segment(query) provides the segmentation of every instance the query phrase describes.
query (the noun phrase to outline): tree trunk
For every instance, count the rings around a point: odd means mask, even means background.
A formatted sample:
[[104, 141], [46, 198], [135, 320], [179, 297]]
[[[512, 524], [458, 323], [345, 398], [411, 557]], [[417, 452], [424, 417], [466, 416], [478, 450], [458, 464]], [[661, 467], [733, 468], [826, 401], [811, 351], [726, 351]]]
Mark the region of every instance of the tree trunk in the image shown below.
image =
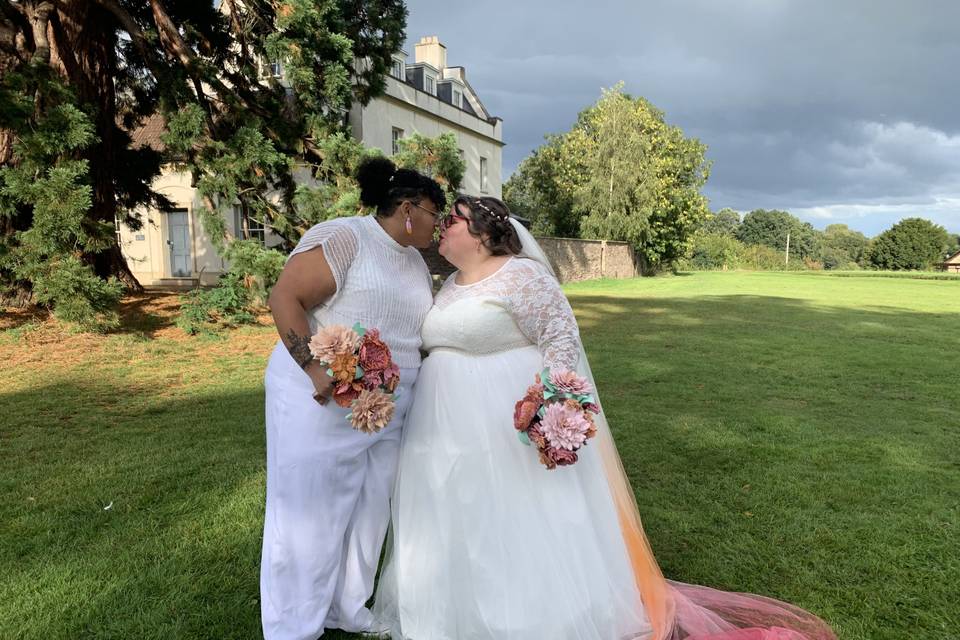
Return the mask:
[[[60, 11], [54, 24], [56, 37], [51, 63], [77, 91], [82, 103], [96, 105], [94, 121], [99, 141], [84, 154], [89, 163], [93, 202], [90, 218], [95, 221], [118, 225], [114, 159], [117, 153], [117, 132], [116, 92], [113, 77], [117, 66], [115, 21], [113, 16], [96, 5], [85, 0], [73, 0], [60, 3]], [[98, 276], [105, 278], [116, 276], [129, 291], [142, 292], [143, 288], [129, 268], [117, 242], [116, 234], [111, 234], [108, 248], [99, 252], [84, 255], [85, 262], [91, 264]]]

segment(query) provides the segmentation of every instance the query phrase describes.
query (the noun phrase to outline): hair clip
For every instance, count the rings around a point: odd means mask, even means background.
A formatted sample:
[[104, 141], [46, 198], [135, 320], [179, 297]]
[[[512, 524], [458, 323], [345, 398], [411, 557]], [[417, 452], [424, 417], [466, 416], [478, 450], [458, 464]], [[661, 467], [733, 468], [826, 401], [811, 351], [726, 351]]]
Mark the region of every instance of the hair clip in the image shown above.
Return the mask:
[[509, 214], [500, 214], [496, 213], [479, 199], [475, 199], [475, 204], [480, 208], [484, 210], [489, 214], [496, 219], [501, 221], [505, 221], [509, 219]]

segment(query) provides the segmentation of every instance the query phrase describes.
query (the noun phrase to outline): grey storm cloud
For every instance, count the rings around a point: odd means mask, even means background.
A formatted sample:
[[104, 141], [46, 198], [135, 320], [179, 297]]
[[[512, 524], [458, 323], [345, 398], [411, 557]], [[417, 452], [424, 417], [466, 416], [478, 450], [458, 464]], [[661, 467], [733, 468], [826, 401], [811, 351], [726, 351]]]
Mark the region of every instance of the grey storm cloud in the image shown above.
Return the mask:
[[960, 232], [960, 88], [954, 68], [960, 60], [960, 3], [937, 0], [903, 1], [698, 0], [567, 3], [539, 0], [461, 4], [431, 0], [409, 1], [408, 52], [422, 35], [438, 35], [447, 46], [449, 64], [465, 66], [468, 78], [490, 111], [504, 119], [504, 177], [549, 134], [568, 130], [579, 111], [598, 99], [601, 89], [622, 80], [628, 93], [644, 96], [665, 112], [667, 119], [707, 144], [713, 168], [706, 190], [713, 207], [788, 209], [817, 225], [843, 221], [872, 235], [902, 216], [921, 215]]

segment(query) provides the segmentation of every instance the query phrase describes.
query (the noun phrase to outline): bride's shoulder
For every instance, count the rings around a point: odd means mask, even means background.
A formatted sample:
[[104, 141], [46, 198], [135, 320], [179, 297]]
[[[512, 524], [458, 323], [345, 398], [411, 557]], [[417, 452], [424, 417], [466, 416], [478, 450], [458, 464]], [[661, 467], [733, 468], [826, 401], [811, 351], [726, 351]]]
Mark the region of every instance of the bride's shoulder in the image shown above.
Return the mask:
[[518, 256], [514, 256], [504, 268], [514, 279], [519, 277], [525, 280], [539, 279], [545, 277], [550, 277], [550, 273], [545, 266], [535, 260]]

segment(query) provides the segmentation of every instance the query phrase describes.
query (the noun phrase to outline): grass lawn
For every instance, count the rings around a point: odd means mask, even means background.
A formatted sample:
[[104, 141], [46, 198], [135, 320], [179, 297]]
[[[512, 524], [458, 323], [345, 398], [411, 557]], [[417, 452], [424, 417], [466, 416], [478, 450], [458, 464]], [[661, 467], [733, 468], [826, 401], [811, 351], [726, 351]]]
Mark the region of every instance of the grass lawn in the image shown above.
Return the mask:
[[[608, 416], [638, 497], [648, 534], [668, 578], [770, 595], [813, 610], [833, 624], [841, 640], [955, 638], [960, 624], [956, 594], [960, 563], [960, 281], [826, 277], [800, 273], [705, 273], [686, 276], [568, 285]], [[53, 321], [12, 313], [0, 315], [0, 632], [2, 638], [256, 638], [259, 632], [258, 571], [264, 485], [262, 372], [276, 335], [266, 323], [216, 336], [188, 338], [172, 325], [173, 297], [132, 297], [126, 304], [124, 329], [106, 336], [67, 333]]]

